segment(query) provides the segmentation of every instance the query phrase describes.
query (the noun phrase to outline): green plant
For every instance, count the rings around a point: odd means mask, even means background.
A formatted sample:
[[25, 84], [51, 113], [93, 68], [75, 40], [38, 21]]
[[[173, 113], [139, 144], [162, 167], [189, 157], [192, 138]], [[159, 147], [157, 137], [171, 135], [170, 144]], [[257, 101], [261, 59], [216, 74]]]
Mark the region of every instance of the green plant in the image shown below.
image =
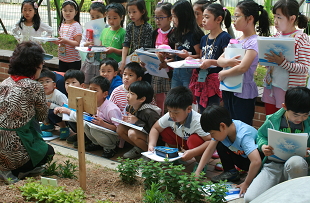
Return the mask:
[[139, 169], [138, 161], [133, 159], [128, 159], [118, 158], [118, 161], [120, 161], [120, 163], [117, 167], [117, 171], [120, 172], [120, 176], [123, 182], [124, 181], [126, 183], [131, 184], [135, 182], [137, 178], [136, 177], [138, 173], [138, 167]]
[[266, 68], [265, 66], [258, 65], [256, 71], [254, 75], [254, 80], [257, 86], [262, 87], [263, 87], [263, 80], [266, 74], [267, 69]]
[[180, 182], [179, 184], [180, 176], [185, 172], [181, 172], [186, 168], [182, 165], [173, 165], [173, 163], [168, 163], [170, 164], [165, 163], [162, 167], [162, 171], [160, 173], [160, 182], [161, 182], [163, 187], [177, 196], [179, 196]]
[[226, 185], [226, 181], [221, 181], [218, 183], [212, 183], [211, 181], [207, 181], [205, 187], [205, 191], [208, 195], [206, 196], [206, 200], [207, 200], [211, 203], [219, 203], [226, 202], [225, 198], [227, 190]]
[[161, 162], [155, 162], [152, 160], [148, 162], [143, 161], [140, 165], [142, 176], [144, 178], [144, 188], [146, 189], [150, 189], [152, 184], [156, 184], [159, 183], [160, 179], [160, 175], [162, 170], [162, 166]]
[[61, 177], [66, 178], [71, 178], [69, 179], [77, 178], [77, 176], [73, 174], [77, 171], [77, 165], [74, 164], [69, 161], [71, 160], [67, 160], [63, 162], [65, 163], [64, 165], [60, 164], [59, 167], [59, 171], [58, 173]]
[[58, 165], [57, 167], [56, 161], [52, 162], [53, 158], [51, 157], [53, 156], [49, 157], [47, 163], [43, 172], [43, 175], [47, 176], [58, 175], [58, 171], [57, 173]]
[[166, 189], [165, 191], [161, 191], [160, 189], [161, 187], [160, 183], [153, 183], [150, 185], [150, 189], [146, 190], [145, 194], [143, 196], [143, 202], [146, 203], [168, 203], [173, 202], [175, 198], [174, 194], [170, 192]]
[[[89, 9], [91, 4], [91, 0], [85, 0], [80, 11], [81, 12], [88, 12]], [[54, 1], [50, 1], [51, 8], [52, 10], [56, 10], [56, 7]], [[60, 8], [61, 10], [61, 6], [64, 1], [65, 0], [61, 0], [60, 3]], [[77, 0], [78, 5], [80, 5], [81, 0]]]
[[203, 189], [206, 184], [205, 182], [201, 182], [203, 178], [202, 178], [204, 174], [203, 171], [200, 176], [201, 177], [195, 177], [195, 173], [187, 174], [180, 175], [180, 181], [179, 179], [180, 188], [180, 192], [182, 200], [186, 203], [190, 203], [193, 202], [198, 203], [203, 202], [203, 200], [205, 197], [203, 190]]
[[60, 202], [81, 202], [79, 203], [85, 202], [85, 196], [83, 190], [79, 189], [69, 192], [65, 190], [65, 187], [56, 187], [49, 185], [42, 185], [38, 182], [29, 182], [24, 185], [19, 187], [20, 191], [21, 191], [23, 196], [28, 200], [34, 200], [38, 202], [51, 202], [55, 203]]

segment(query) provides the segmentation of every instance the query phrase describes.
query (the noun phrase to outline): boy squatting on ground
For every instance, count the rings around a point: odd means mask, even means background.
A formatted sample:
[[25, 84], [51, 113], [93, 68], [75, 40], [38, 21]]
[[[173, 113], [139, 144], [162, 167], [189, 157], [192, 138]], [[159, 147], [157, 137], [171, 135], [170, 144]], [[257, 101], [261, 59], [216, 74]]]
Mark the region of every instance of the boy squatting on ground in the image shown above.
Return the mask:
[[[89, 89], [97, 92], [97, 103], [98, 107], [97, 109], [97, 113], [92, 121], [95, 124], [111, 130], [116, 132], [116, 126], [119, 125], [110, 119], [113, 117], [120, 119], [122, 118], [121, 112], [118, 107], [112, 102], [106, 99], [110, 85], [110, 82], [105, 78], [101, 76], [96, 76], [90, 80]], [[84, 124], [84, 131], [88, 138], [93, 142], [86, 146], [89, 150], [90, 148], [101, 149], [102, 146], [104, 149], [102, 157], [106, 158], [110, 158], [114, 156], [116, 152], [116, 148], [119, 138], [115, 133], [110, 133], [101, 131], [90, 127], [86, 124]], [[76, 117], [76, 113], [68, 109], [69, 111], [58, 112], [61, 113], [65, 113], [69, 114], [72, 119]], [[61, 107], [60, 111], [64, 110]]]
[[157, 121], [153, 126], [150, 132], [149, 136], [149, 140], [148, 151], [154, 152], [154, 148], [160, 135], [163, 141], [167, 143], [169, 147], [180, 148], [178, 149], [186, 150], [183, 155], [182, 159], [185, 161], [189, 160], [195, 157], [198, 162], [203, 152], [207, 147], [210, 142], [211, 137], [207, 133], [202, 130], [200, 123], [200, 114], [193, 110], [191, 104], [192, 106], [193, 95], [190, 89], [183, 86], [179, 86], [172, 89], [168, 92], [165, 101], [165, 105], [167, 108], [168, 112]]
[[[134, 146], [130, 151], [126, 152], [123, 156], [125, 158], [135, 158], [141, 156], [141, 151], [147, 151], [148, 147], [147, 143], [148, 139], [148, 135], [151, 129], [154, 124], [160, 117], [161, 113], [161, 109], [154, 105], [150, 104], [152, 101], [154, 95], [154, 91], [152, 87], [148, 82], [144, 81], [136, 81], [129, 86], [129, 90], [127, 96], [128, 104], [126, 108], [127, 115], [122, 117], [125, 122], [134, 124], [138, 126], [143, 127], [143, 132], [126, 126], [121, 124], [117, 128], [117, 132], [119, 136], [129, 143]], [[124, 72], [125, 74], [126, 67]]]
[[249, 172], [244, 182], [239, 185], [240, 189], [240, 195], [244, 194], [261, 167], [261, 157], [256, 145], [255, 140], [257, 136], [257, 130], [251, 126], [238, 120], [232, 120], [229, 111], [223, 107], [216, 105], [211, 106], [208, 106], [202, 114], [200, 121], [203, 130], [210, 133], [212, 139], [209, 145], [204, 152], [196, 172], [196, 176], [198, 176], [211, 157], [215, 149], [217, 149], [220, 158], [223, 166], [224, 172], [219, 175], [212, 177], [210, 181], [217, 182], [224, 180], [232, 181], [240, 179], [239, 173], [235, 166], [247, 171]]
[[[309, 158], [306, 151], [305, 152], [306, 159], [300, 156], [293, 156], [284, 162], [279, 161], [279, 162], [268, 160], [268, 156], [274, 155], [272, 146], [268, 145], [268, 128], [284, 132], [293, 133], [310, 133], [310, 120], [309, 116], [310, 108], [310, 90], [305, 87], [295, 87], [287, 90], [285, 97], [285, 102], [282, 108], [275, 113], [267, 116], [265, 123], [259, 128], [257, 140], [258, 149], [262, 151], [266, 157], [264, 160], [265, 162], [261, 171], [253, 181], [245, 195], [245, 202], [249, 202], [270, 188], [284, 181], [299, 177], [306, 176], [308, 173], [308, 168]], [[308, 137], [307, 147], [310, 147], [310, 141]]]
[[[65, 121], [62, 121], [62, 117], [58, 117], [60, 116], [54, 114], [54, 108], [61, 106], [66, 103], [68, 99], [67, 99], [66, 95], [62, 93], [58, 90], [56, 88], [56, 84], [55, 82], [56, 78], [55, 74], [51, 71], [47, 69], [43, 68], [39, 78], [38, 77], [38, 82], [39, 82], [43, 85], [46, 97], [48, 108], [49, 106], [48, 119], [48, 120], [42, 124], [41, 125], [40, 127], [42, 131], [52, 130], [54, 130], [54, 125], [57, 124], [60, 128], [60, 138], [61, 140], [65, 139], [69, 136], [70, 132], [68, 127], [66, 125]], [[44, 137], [44, 132], [42, 132], [42, 133]]]

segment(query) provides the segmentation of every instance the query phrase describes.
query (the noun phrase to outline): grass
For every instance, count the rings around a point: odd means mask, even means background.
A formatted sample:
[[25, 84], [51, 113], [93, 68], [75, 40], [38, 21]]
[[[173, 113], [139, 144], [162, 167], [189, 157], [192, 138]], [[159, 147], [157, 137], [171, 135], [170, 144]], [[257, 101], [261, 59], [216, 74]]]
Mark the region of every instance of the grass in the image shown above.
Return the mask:
[[[1, 35], [0, 33], [0, 49], [3, 50], [9, 50], [13, 51], [18, 43], [15, 38], [11, 35], [7, 35], [2, 33]], [[42, 44], [42, 46], [46, 53], [50, 54], [56, 57], [58, 56], [58, 49], [57, 45], [49, 42]]]
[[258, 66], [255, 73], [254, 74], [254, 80], [257, 85], [257, 86], [262, 87], [263, 87], [263, 80], [266, 74], [267, 69], [263, 66], [259, 65]]

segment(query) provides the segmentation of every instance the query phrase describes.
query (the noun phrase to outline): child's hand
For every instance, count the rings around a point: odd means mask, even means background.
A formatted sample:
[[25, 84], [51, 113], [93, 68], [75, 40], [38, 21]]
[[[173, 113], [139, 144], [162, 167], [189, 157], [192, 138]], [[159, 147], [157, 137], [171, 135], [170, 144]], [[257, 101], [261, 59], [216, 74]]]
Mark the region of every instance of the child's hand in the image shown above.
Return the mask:
[[188, 51], [183, 49], [182, 51], [185, 53], [177, 53], [176, 55], [184, 59], [188, 57], [189, 55]]
[[50, 107], [51, 103], [52, 102], [47, 102], [47, 106]]
[[227, 70], [223, 70], [218, 73], [218, 77], [219, 81], [223, 81], [226, 77], [226, 74]]
[[227, 60], [227, 66], [224, 67], [233, 67], [239, 65], [241, 62], [241, 60], [237, 59], [241, 57], [242, 56], [238, 55], [232, 58]]
[[125, 61], [121, 61], [121, 62], [118, 69], [119, 69], [120, 74], [122, 75], [124, 71], [124, 66], [125, 68], [126, 62]]
[[107, 47], [106, 50], [108, 50], [104, 53], [109, 54], [110, 54], [115, 52], [115, 48], [111, 47]]
[[142, 68], [145, 69], [146, 64], [144, 62], [140, 61], [140, 63], [139, 63]]
[[104, 127], [106, 122], [102, 119], [96, 116], [94, 116], [94, 118], [91, 122], [97, 125], [102, 126]]
[[189, 56], [184, 59], [186, 60], [193, 60], [194, 58], [190, 56]]
[[62, 113], [70, 115], [71, 111], [71, 110], [65, 107], [56, 107], [54, 110], [54, 114], [64, 114]]
[[267, 57], [263, 57], [269, 61], [267, 62], [274, 62], [279, 65], [282, 63], [285, 58], [284, 57], [281, 51], [278, 56], [277, 54], [276, 54], [272, 51], [269, 52], [272, 54], [269, 54], [265, 53], [265, 56]]
[[243, 197], [246, 192], [246, 191], [249, 186], [246, 182], [245, 182], [241, 183], [241, 184], [236, 186], [237, 188], [241, 188], [240, 189], [239, 197]]
[[148, 147], [148, 151], [155, 153], [154, 152], [154, 146], [149, 145]]
[[65, 38], [60, 37], [58, 38], [59, 40], [58, 39], [59, 44], [67, 44], [69, 40]]
[[305, 157], [309, 157], [310, 155], [310, 148], [308, 146], [307, 148]]
[[263, 152], [265, 156], [270, 156], [274, 154], [273, 151], [273, 147], [272, 147], [269, 145], [263, 145], [262, 148], [262, 152]]
[[201, 65], [200, 68], [201, 69], [208, 69], [212, 64], [211, 60], [207, 59], [206, 59], [204, 60], [203, 60]]
[[84, 47], [93, 46], [94, 44], [94, 42], [92, 41], [86, 41], [84, 45]]
[[183, 161], [187, 161], [193, 158], [194, 156], [192, 154], [192, 150], [186, 150], [183, 154], [182, 159]]
[[123, 121], [133, 124], [137, 122], [138, 120], [138, 118], [137, 117], [133, 115], [128, 112], [127, 111], [128, 116], [123, 116]]

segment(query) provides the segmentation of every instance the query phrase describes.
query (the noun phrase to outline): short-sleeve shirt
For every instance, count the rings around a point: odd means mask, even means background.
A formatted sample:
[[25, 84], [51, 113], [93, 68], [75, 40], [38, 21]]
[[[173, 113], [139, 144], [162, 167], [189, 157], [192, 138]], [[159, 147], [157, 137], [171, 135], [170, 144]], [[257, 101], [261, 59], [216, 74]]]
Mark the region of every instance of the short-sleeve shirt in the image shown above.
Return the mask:
[[127, 98], [128, 90], [125, 89], [123, 84], [114, 89], [110, 97], [110, 101], [111, 101], [118, 106], [122, 113], [123, 113], [126, 106], [128, 102], [127, 103]]
[[[81, 35], [82, 35], [82, 29], [81, 25], [77, 22], [76, 21], [70, 24], [66, 24], [62, 23], [60, 28], [59, 33], [60, 37], [62, 37], [70, 40], [74, 40], [75, 37]], [[67, 62], [71, 62], [80, 61], [81, 59], [78, 50], [76, 50], [74, 46], [72, 46], [65, 44], [65, 51], [66, 55], [64, 56], [61, 54], [60, 49], [61, 46], [59, 46], [58, 51], [58, 56], [60, 61]]]
[[[177, 46], [177, 50], [187, 50], [187, 51], [192, 53], [192, 55], [196, 55], [197, 54], [194, 48], [195, 45], [199, 44], [201, 39], [196, 39], [193, 32], [189, 31], [189, 32], [182, 36], [182, 43], [178, 45]], [[175, 59], [175, 61], [184, 60], [184, 59], [178, 56], [176, 56]]]
[[241, 121], [237, 120], [233, 120], [234, 125], [235, 123], [236, 131], [236, 138], [234, 142], [232, 143], [227, 136], [223, 141], [220, 141], [233, 152], [238, 155], [240, 155], [245, 158], [253, 151], [258, 147], [256, 143], [255, 142], [257, 135], [257, 130], [253, 127]]
[[158, 120], [160, 128], [166, 128], [171, 127], [175, 134], [182, 138], [182, 139], [187, 140], [190, 136], [190, 135], [195, 133], [202, 137], [209, 135], [209, 133], [207, 133], [201, 128], [200, 121], [201, 114], [193, 110], [188, 114], [188, 115], [184, 124], [182, 124], [175, 122], [170, 118], [169, 113], [167, 113]]
[[106, 99], [101, 106], [97, 108], [97, 116], [102, 119], [103, 119], [109, 123], [113, 123], [116, 127], [119, 123], [115, 122], [110, 119], [113, 117], [118, 119], [122, 119], [122, 115], [120, 109], [112, 102]]
[[[122, 49], [126, 31], [125, 29], [121, 27], [117, 30], [112, 30], [109, 28], [105, 28], [102, 32], [100, 36], [100, 40], [103, 46], [116, 48], [117, 49]], [[112, 54], [107, 54], [107, 58], [108, 57], [115, 59], [118, 62], [120, 62], [122, 58], [122, 56], [115, 53], [110, 53]]]
[[[227, 32], [223, 31], [214, 39], [208, 39], [209, 34], [202, 37], [202, 38], [200, 42], [200, 48], [202, 51], [202, 56], [206, 59], [218, 59], [221, 55], [223, 52], [224, 48], [226, 48], [230, 41], [231, 37]], [[213, 68], [209, 68], [208, 70], [208, 74], [217, 73], [221, 71], [222, 69], [222, 67], [217, 67]]]
[[234, 93], [234, 95], [240, 98], [247, 99], [252, 99], [258, 96], [258, 90], [255, 82], [254, 81], [254, 73], [257, 67], [258, 63], [258, 52], [257, 35], [253, 35], [248, 38], [242, 39], [244, 40], [239, 40], [239, 44], [242, 44], [242, 48], [248, 50], [252, 50], [256, 51], [257, 54], [250, 66], [250, 67], [244, 74], [243, 78], [243, 82], [242, 93]]

